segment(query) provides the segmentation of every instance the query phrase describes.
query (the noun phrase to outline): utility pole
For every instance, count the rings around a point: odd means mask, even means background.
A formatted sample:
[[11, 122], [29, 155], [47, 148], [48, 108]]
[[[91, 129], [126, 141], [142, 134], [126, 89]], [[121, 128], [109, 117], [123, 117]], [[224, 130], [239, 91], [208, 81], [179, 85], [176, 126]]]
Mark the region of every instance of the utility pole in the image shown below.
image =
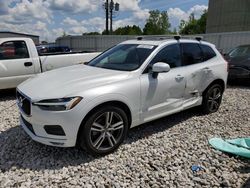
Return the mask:
[[110, 34], [112, 34], [113, 30], [112, 28], [113, 24], [113, 14], [114, 4], [113, 0], [111, 0], [110, 5]]
[[109, 27], [108, 29], [109, 25], [109, 0], [106, 0], [105, 6], [106, 14], [106, 33], [108, 36], [109, 32]]
[[[114, 3], [114, 1], [112, 0], [111, 1], [109, 4], [109, 0], [105, 0], [107, 1], [104, 4], [104, 5], [106, 16], [106, 33], [107, 35], [112, 34], [113, 30], [113, 23], [114, 11], [117, 12], [119, 11], [119, 3]], [[109, 29], [109, 17], [110, 19], [110, 32]]]

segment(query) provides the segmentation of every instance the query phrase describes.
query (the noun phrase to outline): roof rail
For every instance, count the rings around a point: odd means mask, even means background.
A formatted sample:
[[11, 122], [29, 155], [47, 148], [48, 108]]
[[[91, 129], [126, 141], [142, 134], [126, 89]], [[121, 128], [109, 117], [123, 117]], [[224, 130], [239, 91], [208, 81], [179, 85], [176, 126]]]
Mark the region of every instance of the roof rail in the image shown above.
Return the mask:
[[138, 35], [137, 40], [160, 40], [173, 39], [177, 40], [184, 39], [194, 39], [200, 42], [202, 39], [203, 41], [203, 37], [201, 36], [185, 36], [177, 35], [174, 35], [170, 36], [139, 36]]

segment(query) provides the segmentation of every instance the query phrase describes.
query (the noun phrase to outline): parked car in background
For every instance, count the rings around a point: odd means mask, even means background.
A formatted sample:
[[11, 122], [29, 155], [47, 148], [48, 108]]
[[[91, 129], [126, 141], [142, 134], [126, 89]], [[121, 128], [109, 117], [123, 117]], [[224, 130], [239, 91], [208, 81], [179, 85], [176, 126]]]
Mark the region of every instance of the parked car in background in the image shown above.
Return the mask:
[[36, 47], [32, 39], [26, 38], [1, 38], [0, 41], [0, 90], [2, 89], [15, 88], [19, 84], [25, 80], [39, 73], [62, 67], [78, 64], [84, 63], [89, 61], [100, 54], [98, 53], [83, 53], [61, 54], [57, 54], [53, 53], [41, 56], [38, 53]]
[[108, 50], [85, 65], [67, 67], [41, 74], [19, 85], [17, 89], [17, 99], [20, 112], [20, 119], [22, 127], [31, 138], [44, 144], [63, 147], [70, 147], [78, 145], [95, 155], [103, 155], [111, 152], [118, 148], [126, 136], [128, 129], [147, 122], [199, 105], [205, 114], [218, 111], [227, 80], [227, 63], [221, 55], [212, 44], [201, 41], [180, 39], [176, 37], [175, 39], [155, 40], [144, 40], [140, 39], [123, 42]]
[[250, 45], [241, 45], [243, 46], [239, 46], [230, 51], [229, 53], [225, 55], [225, 59], [228, 61], [229, 65], [229, 75], [228, 79], [231, 80], [243, 80], [241, 79], [248, 80], [250, 83]]
[[37, 45], [37, 50], [39, 54], [40, 55], [54, 53], [70, 53], [71, 51], [71, 50], [68, 46], [64, 46], [48, 45], [39, 45], [38, 47]]

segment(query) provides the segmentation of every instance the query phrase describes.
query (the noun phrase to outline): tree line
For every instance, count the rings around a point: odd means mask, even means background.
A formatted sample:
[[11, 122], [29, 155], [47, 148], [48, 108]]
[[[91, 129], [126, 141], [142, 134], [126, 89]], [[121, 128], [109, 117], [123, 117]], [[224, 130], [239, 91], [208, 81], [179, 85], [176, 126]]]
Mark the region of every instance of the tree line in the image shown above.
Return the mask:
[[[153, 10], [149, 12], [149, 16], [143, 29], [136, 25], [130, 26], [120, 27], [115, 30], [112, 34], [117, 35], [154, 35], [179, 34], [183, 35], [194, 34], [201, 34], [206, 32], [207, 11], [204, 11], [204, 12], [199, 19], [195, 19], [194, 12], [193, 14], [192, 12], [187, 21], [181, 20], [177, 33], [177, 27], [172, 30], [170, 29], [171, 25], [169, 21], [169, 17], [167, 11], [166, 11]], [[83, 35], [99, 35], [107, 33], [104, 30], [102, 33], [94, 32], [87, 33], [83, 33]]]

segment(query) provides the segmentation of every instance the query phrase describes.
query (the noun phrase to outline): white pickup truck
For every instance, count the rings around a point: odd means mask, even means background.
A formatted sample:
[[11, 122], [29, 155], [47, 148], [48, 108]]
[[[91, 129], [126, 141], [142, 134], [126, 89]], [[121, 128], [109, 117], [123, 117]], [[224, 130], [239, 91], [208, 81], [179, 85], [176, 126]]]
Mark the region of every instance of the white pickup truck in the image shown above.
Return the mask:
[[101, 53], [82, 53], [60, 54], [54, 54], [46, 56], [39, 56], [36, 47], [32, 39], [26, 38], [0, 38], [0, 90], [3, 89], [15, 88], [18, 85], [25, 80], [36, 74], [62, 67], [78, 64], [84, 63], [89, 61]]

